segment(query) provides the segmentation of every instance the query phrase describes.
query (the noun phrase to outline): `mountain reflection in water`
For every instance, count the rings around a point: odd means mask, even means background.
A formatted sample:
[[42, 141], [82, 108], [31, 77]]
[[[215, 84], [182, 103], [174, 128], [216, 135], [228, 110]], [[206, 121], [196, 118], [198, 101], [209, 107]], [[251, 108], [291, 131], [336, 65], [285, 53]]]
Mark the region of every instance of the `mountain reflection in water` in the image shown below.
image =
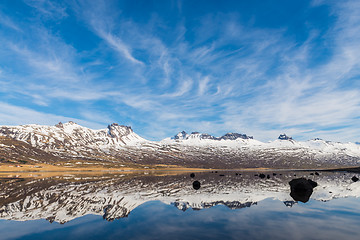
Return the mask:
[[[28, 222], [17, 222], [22, 221], [45, 219], [49, 222], [67, 223], [53, 228], [71, 226], [82, 219], [90, 219], [94, 221], [99, 218], [92, 215], [101, 215], [103, 219], [110, 221], [117, 219], [120, 225], [133, 220], [131, 212], [137, 212], [135, 219], [142, 216], [141, 221], [147, 222], [154, 214], [161, 215], [158, 211], [150, 216], [144, 216], [155, 207], [171, 212], [171, 216], [162, 216], [166, 219], [157, 220], [157, 224], [163, 223], [168, 227], [166, 218], [181, 222], [191, 214], [192, 219], [187, 221], [193, 225], [186, 226], [193, 231], [197, 229], [216, 228], [221, 232], [221, 228], [226, 228], [221, 221], [231, 221], [241, 224], [254, 219], [246, 213], [251, 210], [238, 210], [245, 214], [239, 218], [239, 212], [232, 209], [249, 208], [264, 217], [258, 224], [254, 222], [251, 226], [254, 231], [260, 231], [263, 226], [271, 223], [282, 215], [286, 219], [285, 212], [297, 215], [296, 221], [303, 217], [299, 212], [300, 207], [303, 213], [315, 211], [310, 206], [317, 205], [326, 207], [323, 202], [351, 201], [359, 207], [360, 183], [352, 180], [354, 174], [339, 172], [317, 172], [295, 172], [213, 172], [192, 174], [188, 173], [164, 176], [140, 173], [96, 176], [82, 176], [70, 175], [45, 178], [24, 178], [8, 177], [0, 179], [0, 219], [15, 220], [11, 222], [0, 220], [0, 232], [6, 232], [5, 225], [24, 224]], [[346, 216], [353, 220], [360, 220], [359, 208], [352, 208], [348, 204]], [[210, 225], [201, 225], [202, 217], [212, 218]], [[354, 228], [346, 234], [360, 234], [359, 228]], [[273, 216], [268, 216], [268, 210], [280, 210]], [[221, 235], [211, 235], [203, 238], [215, 238], [226, 235], [223, 231]], [[329, 209], [329, 214], [339, 213], [340, 209]], [[197, 213], [187, 209], [197, 210], [208, 209]], [[41, 224], [45, 229], [50, 228], [45, 226], [43, 220]], [[250, 228], [241, 233], [252, 232]], [[224, 220], [221, 214], [225, 214], [228, 217]], [[145, 235], [144, 238], [152, 239], [150, 235]], [[296, 205], [299, 209], [288, 209]], [[303, 221], [311, 222], [311, 218], [307, 218]], [[183, 237], [172, 236], [177, 240]], [[195, 218], [201, 222], [194, 223]], [[185, 215], [178, 210], [186, 211]], [[299, 231], [305, 226], [299, 226]], [[140, 234], [134, 232], [134, 237]], [[333, 234], [330, 238], [339, 235]], [[139, 213], [140, 208], [144, 214]], [[12, 239], [10, 233], [8, 239]], [[304, 204], [298, 202], [309, 202]]]

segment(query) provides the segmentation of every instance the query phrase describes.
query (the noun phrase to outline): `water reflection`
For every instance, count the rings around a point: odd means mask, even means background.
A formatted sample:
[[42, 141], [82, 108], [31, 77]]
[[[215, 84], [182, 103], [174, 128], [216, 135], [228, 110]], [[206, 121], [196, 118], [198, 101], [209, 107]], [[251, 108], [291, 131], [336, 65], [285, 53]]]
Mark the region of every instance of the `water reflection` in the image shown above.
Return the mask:
[[[145, 172], [141, 173], [91, 176], [70, 174], [61, 176], [24, 178], [20, 176], [9, 176], [0, 178], [0, 225], [1, 239], [218, 239], [316, 239], [357, 239], [360, 232], [357, 224], [360, 219], [360, 183], [352, 180], [360, 174], [337, 172], [280, 172], [221, 172], [189, 173], [168, 175]], [[200, 183], [198, 188], [195, 182]]]
[[94, 176], [85, 176], [69, 175], [44, 178], [27, 178], [5, 177], [0, 179], [1, 190], [0, 195], [0, 218], [11, 220], [26, 220], [45, 219], [51, 222], [64, 223], [88, 214], [100, 215], [108, 221], [126, 217], [139, 206], [147, 202], [157, 200], [169, 205], [173, 205], [180, 210], [185, 211], [189, 209], [197, 210], [209, 208], [222, 204], [230, 209], [238, 209], [250, 207], [268, 198], [275, 199], [282, 202], [286, 207], [291, 207], [299, 201], [305, 203], [312, 199], [322, 201], [328, 201], [335, 198], [350, 197], [358, 197], [360, 193], [360, 183], [352, 180], [353, 174], [323, 172], [319, 173], [301, 172], [218, 172], [209, 172], [207, 173], [177, 174], [164, 176], [140, 173]]

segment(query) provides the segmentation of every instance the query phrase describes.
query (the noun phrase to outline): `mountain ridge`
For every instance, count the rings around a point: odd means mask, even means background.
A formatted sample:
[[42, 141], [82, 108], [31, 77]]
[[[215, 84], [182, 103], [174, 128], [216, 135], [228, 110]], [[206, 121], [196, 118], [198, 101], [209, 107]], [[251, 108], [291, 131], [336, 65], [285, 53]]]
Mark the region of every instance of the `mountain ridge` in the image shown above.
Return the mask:
[[[3, 129], [21, 128], [28, 129], [32, 127], [36, 129], [42, 128], [46, 128], [50, 129], [55, 127], [61, 129], [61, 128], [66, 129], [68, 134], [70, 129], [82, 128], [96, 132], [100, 132], [105, 130], [109, 130], [110, 137], [112, 134], [111, 130], [114, 131], [114, 129], [121, 129], [123, 136], [126, 130], [128, 135], [132, 133], [136, 134], [137, 138], [143, 141], [151, 141], [144, 138], [140, 136], [134, 132], [131, 126], [121, 125], [117, 123], [112, 123], [108, 125], [105, 129], [92, 129], [78, 124], [72, 121], [69, 121], [65, 123], [60, 122], [54, 125], [27, 124], [19, 125], [0, 125], [0, 135], [9, 134]], [[257, 140], [252, 136], [250, 136], [244, 133], [228, 132], [223, 135], [219, 137], [206, 133], [194, 131], [189, 134], [183, 130], [172, 137], [168, 137], [164, 139], [157, 141], [152, 142], [159, 142], [163, 140], [171, 139], [178, 140], [185, 140], [198, 137], [202, 139], [221, 140], [235, 140], [239, 138], [244, 139], [252, 139]], [[289, 140], [298, 141], [284, 133], [280, 133], [278, 138], [274, 139], [285, 140]], [[340, 142], [336, 141], [324, 140], [316, 137], [305, 141], [320, 140], [328, 142], [345, 143], [351, 143], [349, 142]], [[358, 141], [354, 144], [360, 144]], [[74, 127], [68, 127], [72, 125]]]
[[[94, 130], [79, 125], [73, 122], [60, 123], [53, 126], [31, 124], [16, 126], [0, 126], [0, 134], [1, 138], [0, 147], [0, 157], [16, 161], [22, 154], [19, 149], [28, 147], [28, 151], [22, 151], [29, 155], [29, 159], [37, 159], [34, 155], [50, 155], [54, 157], [54, 161], [66, 161], [70, 159], [74, 160], [93, 161], [104, 163], [124, 164], [124, 163], [152, 165], [157, 164], [174, 165], [186, 167], [215, 168], [264, 167], [290, 168], [356, 166], [360, 165], [360, 145], [353, 143], [340, 143], [315, 139], [302, 142], [293, 139], [285, 134], [280, 134], [278, 139], [265, 143], [245, 134], [235, 133], [227, 133], [219, 138], [205, 133], [193, 132], [189, 134], [183, 131], [171, 138], [167, 138], [160, 141], [149, 141], [136, 134], [131, 127], [114, 123], [109, 125], [104, 129]], [[12, 147], [11, 141], [22, 148]], [[48, 162], [44, 158], [37, 161]]]

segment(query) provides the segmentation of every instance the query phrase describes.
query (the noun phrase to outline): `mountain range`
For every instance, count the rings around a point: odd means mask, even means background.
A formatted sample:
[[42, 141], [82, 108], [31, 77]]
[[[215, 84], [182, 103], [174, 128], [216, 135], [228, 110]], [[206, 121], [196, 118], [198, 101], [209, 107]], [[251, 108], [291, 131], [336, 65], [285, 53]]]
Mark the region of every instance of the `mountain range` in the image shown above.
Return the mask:
[[0, 162], [5, 163], [47, 163], [71, 166], [75, 165], [130, 166], [141, 166], [168, 165], [186, 167], [209, 168], [222, 168], [226, 169], [239, 168], [256, 168], [260, 167], [273, 168], [322, 168], [356, 166], [360, 165], [360, 145], [356, 143], [344, 143], [327, 141], [320, 139], [314, 139], [307, 141], [297, 141], [282, 133], [278, 139], [266, 143], [256, 140], [252, 136], [236, 133], [228, 133], [220, 137], [215, 137], [205, 133], [193, 132], [189, 134], [183, 131], [170, 138], [159, 141], [149, 141], [139, 136], [128, 126], [120, 125], [115, 123], [108, 125], [106, 129], [94, 130], [81, 126], [73, 122], [60, 123], [53, 126], [46, 126], [33, 124], [17, 126], [0, 126]]

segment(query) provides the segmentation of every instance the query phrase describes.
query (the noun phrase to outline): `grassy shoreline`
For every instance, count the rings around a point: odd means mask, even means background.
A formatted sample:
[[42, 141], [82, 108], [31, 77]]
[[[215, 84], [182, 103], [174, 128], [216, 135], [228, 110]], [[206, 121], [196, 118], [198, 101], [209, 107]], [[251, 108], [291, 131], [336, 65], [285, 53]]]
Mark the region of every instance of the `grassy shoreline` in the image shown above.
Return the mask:
[[65, 173], [122, 173], [127, 172], [150, 171], [180, 172], [188, 172], [192, 171], [196, 172], [215, 171], [353, 171], [360, 172], [360, 167], [351, 167], [347, 166], [341, 167], [319, 168], [305, 169], [289, 169], [267, 168], [248, 168], [226, 169], [219, 169], [197, 168], [191, 168], [173, 165], [163, 165], [145, 166], [127, 167], [129, 166], [120, 167], [116, 166], [112, 167], [106, 166], [107, 167], [99, 166], [60, 166], [48, 164], [41, 163], [36, 165], [30, 164], [0, 164], [0, 174], [13, 173], [46, 173], [44, 172]]

